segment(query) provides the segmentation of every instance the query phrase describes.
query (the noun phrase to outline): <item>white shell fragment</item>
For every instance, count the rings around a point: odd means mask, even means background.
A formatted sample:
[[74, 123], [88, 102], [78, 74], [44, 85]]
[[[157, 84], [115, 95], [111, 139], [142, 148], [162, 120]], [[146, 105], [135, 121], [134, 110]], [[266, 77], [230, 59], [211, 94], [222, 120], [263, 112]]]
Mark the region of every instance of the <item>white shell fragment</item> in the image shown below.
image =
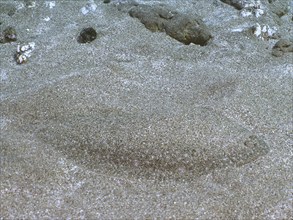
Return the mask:
[[244, 10], [240, 12], [240, 15], [243, 17], [248, 17], [252, 15], [252, 12], [250, 11]]
[[48, 17], [43, 18], [44, 21], [50, 21], [51, 19], [51, 18], [47, 16]]
[[87, 6], [82, 7], [81, 10], [80, 10], [83, 15], [85, 15], [90, 12], [95, 12], [97, 8], [97, 6], [94, 2], [94, 0], [89, 0], [89, 2], [85, 5]]
[[263, 40], [267, 40], [271, 38], [274, 38], [276, 34], [276, 30], [277, 31], [275, 27], [272, 28], [267, 25], [266, 25], [261, 26], [258, 22], [253, 28], [254, 32], [252, 33], [257, 37]]
[[244, 9], [242, 10], [241, 10], [240, 14], [242, 17], [246, 17], [254, 15], [254, 16], [258, 18], [259, 17], [263, 15], [264, 15], [265, 12], [263, 6], [259, 0], [253, 2], [247, 3], [244, 5]]
[[28, 3], [30, 4], [26, 6], [29, 8], [33, 8], [36, 7], [36, 3], [37, 2], [33, 1]]
[[46, 8], [47, 7], [49, 7], [51, 9], [55, 7], [56, 6], [56, 2], [54, 1], [45, 1]]
[[261, 27], [258, 23], [257, 23], [255, 27], [254, 26], [255, 29], [254, 34], [256, 37], [260, 37], [262, 32]]
[[22, 64], [27, 62], [27, 57], [25, 55], [21, 54], [17, 54], [16, 57], [16, 61], [18, 64]]
[[17, 2], [16, 8], [17, 10], [21, 10], [21, 9], [25, 8], [25, 4], [21, 2]]
[[27, 44], [22, 46], [20, 45], [17, 46], [17, 51], [15, 57], [17, 63], [20, 64], [26, 63], [28, 59], [31, 55], [31, 54], [35, 47], [35, 43], [33, 42], [31, 42]]

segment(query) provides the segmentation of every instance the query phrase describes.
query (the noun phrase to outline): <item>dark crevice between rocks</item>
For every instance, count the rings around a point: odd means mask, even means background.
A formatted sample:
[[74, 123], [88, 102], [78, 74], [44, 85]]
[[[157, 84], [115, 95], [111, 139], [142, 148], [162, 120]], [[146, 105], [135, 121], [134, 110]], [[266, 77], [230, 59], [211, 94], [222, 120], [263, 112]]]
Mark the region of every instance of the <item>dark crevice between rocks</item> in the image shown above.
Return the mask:
[[242, 10], [244, 8], [244, 4], [243, 1], [235, 0], [221, 0], [222, 2], [232, 6], [236, 9], [238, 10]]

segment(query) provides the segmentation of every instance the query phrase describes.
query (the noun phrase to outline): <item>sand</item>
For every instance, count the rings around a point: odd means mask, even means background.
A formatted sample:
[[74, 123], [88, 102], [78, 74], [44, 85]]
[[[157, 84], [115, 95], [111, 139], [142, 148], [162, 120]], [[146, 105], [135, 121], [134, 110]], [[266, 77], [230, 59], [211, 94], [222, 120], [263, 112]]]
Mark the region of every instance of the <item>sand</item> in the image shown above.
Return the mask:
[[[1, 136], [0, 149], [1, 183], [0, 187], [1, 203], [0, 217], [4, 219], [66, 219], [245, 219], [292, 219], [292, 154], [292, 83], [293, 53], [287, 53], [279, 57], [272, 56], [272, 47], [280, 38], [289, 39], [292, 34], [292, 11], [279, 18], [270, 7], [283, 6], [262, 1], [265, 14], [258, 17], [254, 14], [243, 18], [240, 11], [220, 1], [208, 0], [137, 1], [138, 3], [151, 5], [166, 4], [183, 14], [200, 15], [214, 37], [206, 46], [182, 44], [162, 32], [150, 32], [138, 20], [129, 16], [123, 1], [112, 1], [109, 5], [97, 0], [93, 1], [72, 1], [1, 1], [1, 30], [11, 25], [17, 32], [17, 41], [0, 45], [1, 106]], [[18, 45], [27, 45], [30, 41], [35, 43], [27, 63], [17, 64], [14, 57]], [[92, 26], [98, 33], [97, 39], [83, 45], [77, 41], [80, 30]], [[258, 25], [277, 31], [276, 37], [262, 31], [259, 36], [252, 29]]]

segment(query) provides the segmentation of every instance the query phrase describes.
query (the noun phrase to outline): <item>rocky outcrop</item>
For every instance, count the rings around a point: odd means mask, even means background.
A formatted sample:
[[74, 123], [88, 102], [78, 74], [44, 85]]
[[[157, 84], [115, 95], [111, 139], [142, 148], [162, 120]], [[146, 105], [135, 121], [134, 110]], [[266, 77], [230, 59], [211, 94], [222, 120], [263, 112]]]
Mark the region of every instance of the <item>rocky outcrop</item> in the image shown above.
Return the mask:
[[144, 24], [146, 28], [154, 32], [158, 31], [165, 32], [171, 37], [187, 45], [192, 43], [197, 44], [203, 46], [207, 44], [212, 37], [211, 33], [203, 22], [198, 16], [192, 17], [180, 13], [172, 10], [166, 7], [158, 6], [141, 5], [137, 5], [130, 9], [129, 14], [132, 17], [137, 18]]

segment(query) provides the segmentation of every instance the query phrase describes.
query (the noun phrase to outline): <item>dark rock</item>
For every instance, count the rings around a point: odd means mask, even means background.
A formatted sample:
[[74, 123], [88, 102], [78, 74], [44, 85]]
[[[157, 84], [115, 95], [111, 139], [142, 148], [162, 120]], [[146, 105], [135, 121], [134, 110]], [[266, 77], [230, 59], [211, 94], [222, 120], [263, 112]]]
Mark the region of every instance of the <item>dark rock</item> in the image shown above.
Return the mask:
[[239, 0], [221, 0], [222, 2], [230, 5], [239, 10], [243, 9], [244, 8], [244, 4], [243, 1]]
[[79, 37], [78, 35], [77, 41], [80, 43], [89, 43], [96, 39], [97, 37], [97, 33], [94, 28], [90, 27], [89, 28], [85, 28], [81, 31]]
[[139, 5], [134, 7], [129, 11], [129, 15], [132, 17], [138, 18], [145, 26], [148, 29], [154, 32], [158, 31], [165, 32], [171, 37], [187, 45], [191, 43], [197, 44], [203, 46], [207, 44], [212, 37], [208, 29], [204, 24], [202, 20], [198, 17], [191, 18], [186, 15], [177, 12], [162, 6], [157, 6]]
[[161, 15], [165, 15], [167, 13], [165, 9], [164, 11], [164, 8], [158, 7], [155, 8], [151, 6], [145, 5], [140, 5], [136, 7], [134, 7], [129, 11], [129, 15], [132, 17], [138, 18], [145, 26], [148, 29], [154, 32], [159, 31], [164, 31], [164, 23], [166, 19]]
[[13, 42], [17, 40], [17, 36], [16, 31], [13, 27], [8, 27], [1, 33], [0, 34], [0, 43], [6, 43]]
[[207, 43], [211, 38], [212, 37], [206, 26], [205, 26], [201, 20], [197, 19], [190, 19], [186, 16], [174, 16], [174, 17], [171, 22], [167, 22], [165, 25], [165, 30], [167, 34], [177, 40], [186, 44], [194, 43], [203, 46], [207, 44]]
[[112, 1], [110, 0], [104, 0], [103, 3], [110, 3]]
[[287, 39], [282, 39], [278, 41], [273, 47], [272, 51], [272, 55], [277, 56], [275, 57], [279, 57], [281, 56], [285, 54], [283, 53], [292, 52], [293, 52], [293, 42]]

